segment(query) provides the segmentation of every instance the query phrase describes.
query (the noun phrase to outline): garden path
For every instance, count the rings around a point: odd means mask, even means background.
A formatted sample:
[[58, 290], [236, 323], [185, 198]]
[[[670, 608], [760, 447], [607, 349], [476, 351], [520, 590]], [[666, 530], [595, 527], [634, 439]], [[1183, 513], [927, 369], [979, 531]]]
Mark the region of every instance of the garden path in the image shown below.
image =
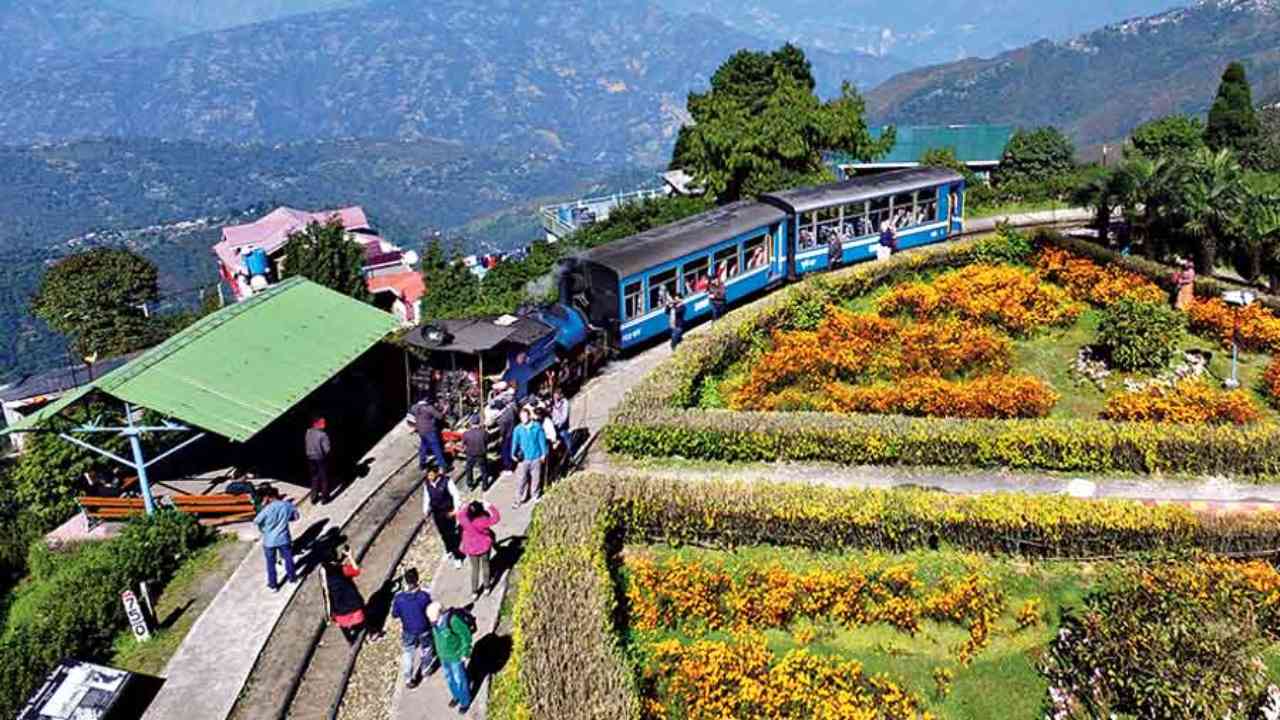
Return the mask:
[[[265, 587], [265, 557], [257, 546], [249, 552], [205, 612], [195, 622], [184, 641], [166, 667], [164, 684], [144, 716], [144, 720], [221, 720], [229, 714], [269, 636], [300, 583], [287, 583], [275, 594]], [[399, 425], [371, 449], [360, 463], [370, 471], [350, 484], [329, 504], [318, 507], [306, 502], [299, 506], [300, 519], [293, 527], [295, 540], [314, 536], [331, 527], [341, 527], [390, 478], [416, 457], [417, 437], [403, 425]], [[305, 563], [305, 554], [298, 554], [298, 563]]]
[[619, 458], [610, 458], [603, 463], [593, 463], [593, 470], [677, 480], [713, 480], [798, 482], [838, 487], [878, 488], [921, 487], [962, 494], [1011, 493], [1072, 495], [1078, 497], [1140, 500], [1151, 504], [1179, 503], [1201, 510], [1230, 511], [1280, 510], [1280, 485], [1266, 485], [1221, 478], [1177, 478], [1058, 474], [1003, 470], [956, 470], [936, 468], [908, 468], [869, 466], [844, 466], [833, 464], [757, 463], [736, 465], [727, 463], [692, 463], [681, 461], [630, 461]]
[[[610, 413], [631, 387], [671, 353], [668, 345], [664, 344], [632, 357], [610, 363], [601, 374], [589, 381], [573, 398], [570, 418], [578, 437], [585, 428], [593, 439], [608, 421]], [[501, 546], [494, 563], [494, 573], [506, 570], [517, 560], [532, 514], [532, 505], [512, 509], [516, 494], [516, 479], [509, 473], [503, 475], [484, 496], [500, 508], [502, 518], [494, 530]], [[510, 638], [496, 636], [502, 602], [508, 590], [509, 573], [503, 572], [497, 587], [491, 594], [480, 599], [471, 609], [477, 620], [476, 649], [472, 661], [490, 669], [500, 668], [509, 652]], [[411, 690], [397, 681], [392, 716], [393, 720], [415, 720], [447, 717], [455, 713], [448, 706], [450, 696], [442, 673], [438, 672]], [[436, 568], [430, 590], [433, 598], [447, 607], [465, 605], [470, 602], [470, 567], [457, 568], [443, 558]], [[486, 676], [471, 679], [481, 685], [468, 717], [486, 717], [488, 684]], [[587, 449], [593, 468], [604, 452], [595, 446]], [[398, 668], [388, 666], [386, 673], [397, 674]], [[388, 633], [398, 638], [398, 629]]]

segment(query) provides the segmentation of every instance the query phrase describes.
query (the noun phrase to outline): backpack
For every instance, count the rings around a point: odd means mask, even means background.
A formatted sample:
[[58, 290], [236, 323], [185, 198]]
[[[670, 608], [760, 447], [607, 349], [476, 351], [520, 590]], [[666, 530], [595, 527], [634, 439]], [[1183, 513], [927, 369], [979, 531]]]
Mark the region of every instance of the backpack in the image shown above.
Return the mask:
[[477, 630], [477, 622], [475, 617], [471, 612], [464, 608], [452, 608], [446, 611], [446, 627], [455, 618], [462, 620], [468, 629], [470, 633], [474, 634]]

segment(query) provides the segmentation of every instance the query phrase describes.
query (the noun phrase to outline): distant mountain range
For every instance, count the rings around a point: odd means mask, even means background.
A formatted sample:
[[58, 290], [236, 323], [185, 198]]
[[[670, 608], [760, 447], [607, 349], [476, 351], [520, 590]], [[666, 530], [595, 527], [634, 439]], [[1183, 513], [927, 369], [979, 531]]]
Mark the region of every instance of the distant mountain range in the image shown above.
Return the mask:
[[867, 94], [869, 111], [875, 120], [907, 124], [985, 122], [1032, 126], [1050, 124], [1067, 130], [1083, 145], [1115, 141], [1144, 121], [1171, 113], [1204, 114], [1212, 101], [1223, 69], [1233, 60], [1245, 61], [1257, 99], [1280, 92], [1280, 0], [1203, 0], [1194, 6], [1122, 22], [1061, 42], [1044, 41], [987, 59], [975, 59], [913, 70], [890, 79]]
[[[774, 46], [705, 17], [680, 18], [647, 1], [619, 3], [608, 0], [545, 0], [536, 4], [511, 0], [390, 0], [184, 37], [159, 46], [121, 50], [96, 58], [49, 66], [23, 81], [0, 85], [0, 143], [16, 144], [111, 136], [182, 138], [232, 142], [275, 142], [344, 137], [434, 138], [488, 146], [495, 143], [561, 155], [573, 160], [652, 164], [664, 161], [676, 130], [683, 121], [686, 92], [703, 85], [717, 66], [734, 50]], [[814, 52], [812, 60], [823, 91], [833, 93], [845, 78], [868, 86], [901, 67], [867, 54]]]
[[793, 41], [808, 47], [837, 52], [858, 51], [891, 57], [910, 67], [953, 61], [966, 57], [989, 56], [1042, 39], [1062, 39], [1121, 19], [1158, 12], [1182, 4], [1176, 0], [1110, 0], [1106, 2], [1067, 0], [912, 0], [898, 3], [876, 0], [658, 0], [673, 10], [708, 14], [744, 32], [764, 38]]
[[[309, 210], [361, 203], [375, 226], [390, 239], [420, 252], [427, 229], [456, 230], [470, 222], [513, 211], [522, 222], [487, 223], [484, 235], [473, 236], [466, 250], [508, 248], [535, 238], [534, 207], [552, 192], [560, 197], [628, 189], [653, 176], [608, 165], [577, 163], [544, 155], [512, 153], [496, 148], [470, 148], [439, 141], [321, 141], [274, 146], [209, 144], [186, 141], [114, 140], [79, 142], [31, 148], [0, 148], [0, 167], [5, 167], [5, 182], [0, 184], [0, 213], [7, 219], [0, 227], [0, 377], [6, 368], [47, 366], [60, 362], [62, 342], [27, 313], [27, 304], [46, 264], [87, 246], [128, 246], [158, 263], [165, 293], [217, 281], [211, 250], [222, 225], [250, 220], [282, 203]], [[188, 294], [177, 299], [189, 304], [196, 296]]]

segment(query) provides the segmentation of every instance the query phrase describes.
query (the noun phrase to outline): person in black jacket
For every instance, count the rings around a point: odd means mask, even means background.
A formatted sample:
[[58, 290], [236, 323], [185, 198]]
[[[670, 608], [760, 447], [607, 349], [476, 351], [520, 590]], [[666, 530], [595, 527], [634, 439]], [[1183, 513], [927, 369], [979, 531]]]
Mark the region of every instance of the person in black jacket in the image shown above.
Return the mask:
[[331, 488], [330, 473], [331, 457], [331, 444], [326, 429], [326, 419], [317, 415], [312, 421], [311, 425], [305, 433], [304, 444], [305, 453], [310, 479], [311, 490], [310, 497], [314, 504], [322, 505], [328, 502]]
[[460, 549], [460, 531], [455, 516], [455, 511], [460, 505], [460, 496], [454, 482], [437, 467], [429, 467], [424, 478], [423, 505], [424, 514], [430, 515], [444, 545], [446, 558], [451, 558], [456, 568], [462, 568], [463, 556]]
[[[487, 459], [488, 441], [487, 434], [481, 423], [479, 416], [472, 416], [470, 425], [463, 435], [463, 443], [467, 460], [462, 473], [468, 490], [475, 490], [477, 486], [481, 486], [484, 490], [488, 490], [490, 483], [490, 476]], [[474, 472], [478, 469], [479, 473], [479, 481], [475, 480]]]
[[423, 400], [413, 406], [411, 412], [414, 428], [420, 438], [419, 453], [419, 469], [425, 469], [429, 463], [429, 458], [433, 456], [437, 467], [442, 470], [447, 469], [448, 465], [440, 433], [439, 425], [444, 421], [444, 415], [434, 404]]
[[321, 586], [326, 606], [326, 616], [338, 625], [349, 644], [354, 644], [365, 622], [365, 601], [354, 582], [354, 578], [359, 577], [360, 569], [349, 546], [345, 546], [341, 554], [331, 551], [321, 565], [321, 569], [324, 581]]

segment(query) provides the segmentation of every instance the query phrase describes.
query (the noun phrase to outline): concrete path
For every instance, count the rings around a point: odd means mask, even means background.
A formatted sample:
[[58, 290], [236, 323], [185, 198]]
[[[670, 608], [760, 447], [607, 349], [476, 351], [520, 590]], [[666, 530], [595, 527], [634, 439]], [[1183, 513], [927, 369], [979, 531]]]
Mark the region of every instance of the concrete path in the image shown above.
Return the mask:
[[1280, 485], [1263, 485], [1222, 478], [1169, 478], [1126, 476], [1079, 476], [1015, 471], [1002, 469], [978, 470], [931, 468], [910, 468], [824, 464], [764, 463], [739, 465], [677, 461], [631, 461], [611, 457], [605, 466], [592, 469], [623, 474], [681, 480], [769, 481], [806, 483], [838, 487], [878, 488], [923, 487], [961, 494], [1008, 493], [1072, 495], [1076, 497], [1142, 500], [1153, 504], [1174, 503], [1186, 504], [1200, 509], [1253, 510], [1280, 506]]
[[993, 231], [999, 223], [1006, 223], [1012, 227], [1025, 227], [1049, 224], [1087, 223], [1094, 218], [1094, 214], [1086, 208], [1062, 208], [1043, 211], [1015, 214], [1009, 214], [965, 220], [965, 234]]
[[[287, 584], [275, 594], [266, 588], [264, 555], [259, 546], [254, 546], [207, 610], [199, 617], [165, 670], [166, 681], [145, 715], [145, 720], [221, 720], [228, 716], [277, 621], [301, 583]], [[305, 504], [299, 508], [301, 519], [294, 525], [293, 538], [313, 538], [332, 527], [340, 528], [391, 477], [407, 463], [416, 459], [417, 438], [403, 423], [382, 439], [361, 461], [370, 471], [345, 488], [333, 502], [321, 507]], [[299, 554], [295, 561], [304, 563], [306, 554]]]
[[[511, 474], [504, 474], [485, 495], [485, 499], [497, 505], [502, 516], [501, 521], [494, 529], [500, 544], [492, 570], [503, 573], [494, 592], [480, 599], [471, 609], [477, 620], [477, 650], [472, 659], [480, 658], [486, 647], [500, 647], [503, 641], [493, 635], [498, 625], [500, 607], [509, 587], [507, 570], [518, 557], [535, 506], [526, 505], [514, 510], [512, 504], [516, 498], [516, 480]], [[579, 437], [583, 428], [593, 435], [607, 424], [610, 411], [621, 401], [627, 391], [658, 363], [671, 355], [669, 348], [663, 345], [631, 358], [611, 363], [576, 394], [572, 400], [571, 423]], [[411, 690], [398, 681], [392, 716], [393, 720], [420, 720], [424, 718], [444, 718], [457, 714], [447, 706], [451, 698], [442, 673], [438, 672]], [[432, 597], [446, 606], [465, 606], [471, 601], [469, 564], [458, 570], [451, 562], [442, 560], [435, 572], [431, 588]], [[467, 717], [482, 718], [486, 715], [488, 683], [484, 682]], [[398, 630], [392, 630], [388, 636], [395, 635]]]

